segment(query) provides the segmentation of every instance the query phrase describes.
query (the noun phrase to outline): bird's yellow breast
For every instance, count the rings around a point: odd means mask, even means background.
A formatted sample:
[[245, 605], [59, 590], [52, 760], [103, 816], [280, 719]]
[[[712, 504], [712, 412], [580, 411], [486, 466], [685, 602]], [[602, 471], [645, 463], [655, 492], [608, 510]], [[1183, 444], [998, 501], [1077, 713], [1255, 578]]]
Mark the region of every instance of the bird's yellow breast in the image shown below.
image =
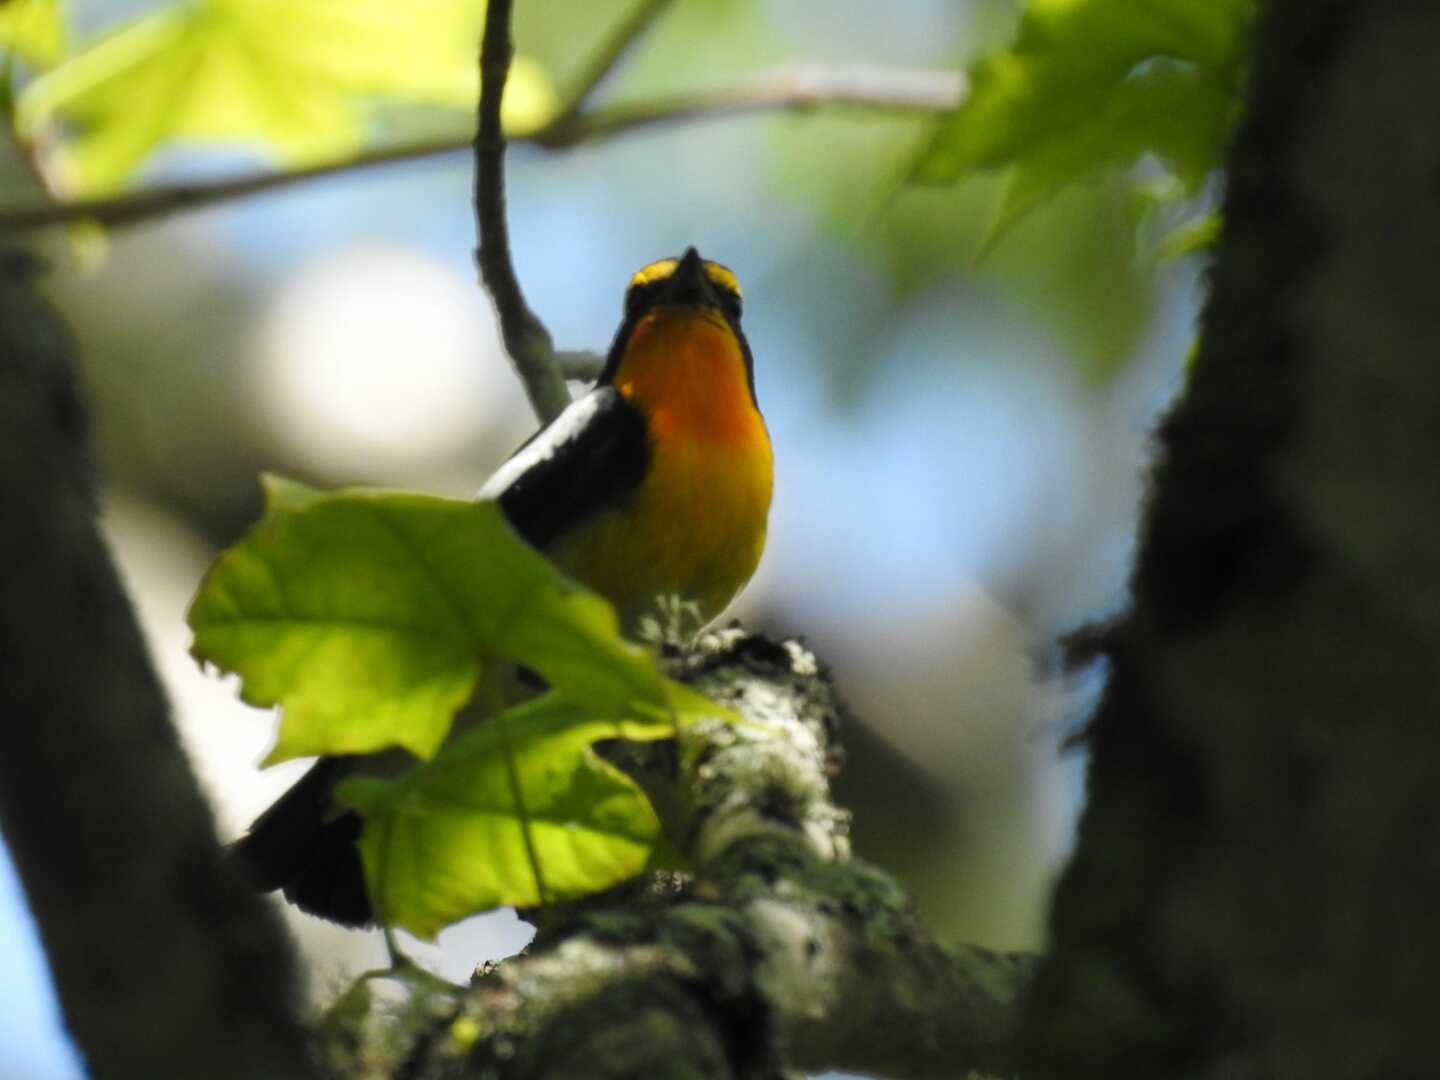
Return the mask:
[[613, 380], [617, 391], [646, 417], [650, 460], [643, 480], [626, 504], [605, 512], [556, 542], [549, 554], [564, 570], [616, 602], [623, 624], [630, 628], [659, 595], [676, 594], [697, 604], [704, 622], [717, 616], [753, 574], [762, 553], [773, 483], [772, 451], [767, 431], [749, 389], [744, 355], [734, 331], [720, 314], [687, 308], [657, 308], [638, 322]]

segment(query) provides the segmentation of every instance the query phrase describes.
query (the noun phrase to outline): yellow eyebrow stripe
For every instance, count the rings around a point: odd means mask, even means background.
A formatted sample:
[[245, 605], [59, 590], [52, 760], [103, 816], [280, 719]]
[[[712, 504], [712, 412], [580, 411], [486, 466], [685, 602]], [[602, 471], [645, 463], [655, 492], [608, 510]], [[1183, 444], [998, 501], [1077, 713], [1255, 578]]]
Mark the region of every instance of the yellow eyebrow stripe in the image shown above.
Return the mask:
[[[664, 280], [672, 275], [677, 267], [679, 260], [675, 258], [667, 258], [650, 263], [636, 272], [632, 277], [629, 284], [630, 288], [640, 287]], [[743, 298], [736, 275], [727, 267], [712, 261], [704, 261], [703, 266], [707, 277], [716, 286]]]
[[630, 284], [631, 288], [647, 285], [662, 280], [671, 276], [678, 265], [678, 260], [674, 258], [666, 258], [652, 263], [640, 269], [631, 277]]
[[736, 275], [728, 268], [718, 263], [706, 260], [703, 265], [707, 276], [713, 284], [720, 288], [743, 298]]

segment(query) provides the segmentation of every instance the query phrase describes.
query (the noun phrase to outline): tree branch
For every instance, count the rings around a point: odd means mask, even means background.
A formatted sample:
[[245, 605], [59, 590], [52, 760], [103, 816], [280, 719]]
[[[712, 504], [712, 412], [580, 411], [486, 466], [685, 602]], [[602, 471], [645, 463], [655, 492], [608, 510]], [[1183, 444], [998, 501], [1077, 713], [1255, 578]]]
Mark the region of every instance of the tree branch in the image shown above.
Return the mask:
[[568, 122], [574, 119], [600, 85], [615, 67], [634, 43], [674, 0], [639, 0], [625, 20], [616, 27], [597, 51], [578, 80], [567, 107], [559, 114], [558, 121]]
[[554, 361], [553, 343], [547, 330], [528, 305], [521, 290], [510, 253], [504, 186], [504, 161], [506, 142], [501, 122], [502, 98], [513, 54], [510, 28], [511, 0], [489, 0], [480, 57], [481, 83], [478, 126], [475, 141], [475, 172], [474, 201], [478, 235], [477, 259], [484, 285], [494, 304], [503, 344], [525, 389], [532, 408], [543, 425], [558, 416], [571, 401], [565, 382]]
[[371, 150], [352, 158], [281, 172], [266, 170], [215, 180], [161, 184], [113, 195], [87, 199], [0, 208], [0, 233], [12, 233], [81, 221], [92, 221], [113, 228], [132, 226], [157, 218], [305, 183], [330, 176], [474, 149], [471, 136], [456, 137], [415, 141]]
[[[694, 122], [764, 111], [804, 111], [828, 107], [916, 113], [939, 113], [959, 107], [964, 95], [964, 77], [954, 72], [844, 67], [808, 64], [787, 67], [736, 85], [584, 110], [561, 124], [560, 118], [536, 131], [511, 139], [558, 151], [592, 140], [643, 131], [671, 122]], [[268, 170], [212, 181], [165, 184], [105, 197], [39, 205], [0, 208], [0, 233], [10, 233], [86, 220], [117, 228], [337, 175], [474, 149], [470, 136], [417, 141], [368, 150], [352, 158], [284, 172]]]
[[900, 889], [884, 874], [848, 858], [847, 815], [831, 802], [828, 778], [836, 767], [833, 737], [839, 710], [829, 682], [805, 649], [730, 630], [707, 636], [674, 670], [707, 696], [742, 711], [749, 724], [738, 729], [716, 721], [681, 734], [679, 744], [619, 744], [611, 758], [639, 776], [662, 810], [669, 839], [694, 865], [694, 880], [666, 879], [548, 915], [526, 955], [479, 975], [471, 989], [453, 994], [428, 985], [418, 989], [428, 1000], [404, 1014], [415, 1019], [377, 1028], [375, 1039], [405, 1045], [403, 1074], [412, 1080], [473, 1077], [771, 1076], [781, 1069], [842, 1069], [896, 1076], [962, 1075], [969, 1069], [1012, 1072], [1020, 999], [1034, 969], [1034, 958], [971, 947], [947, 951], [930, 941]]
[[598, 378], [604, 363], [604, 357], [595, 352], [587, 350], [560, 350], [555, 353], [555, 359], [564, 378], [572, 381], [591, 382]]
[[0, 715], [5, 718], [4, 752], [0, 754], [0, 820], [40, 931], [68, 1026], [84, 1054], [90, 1076], [114, 1078], [185, 1076], [301, 1078], [311, 1074], [296, 1013], [293, 957], [272, 910], [225, 873], [209, 813], [169, 720], [167, 704], [97, 523], [85, 414], [74, 385], [73, 346], [59, 318], [38, 295], [22, 256], [0, 251], [0, 488], [0, 564], [6, 568], [4, 601], [0, 608]]
[[958, 72], [891, 69], [860, 65], [840, 66], [796, 63], [746, 80], [733, 86], [668, 95], [648, 100], [597, 108], [567, 121], [562, 117], [531, 135], [530, 141], [553, 150], [651, 127], [777, 110], [804, 111], [824, 106], [896, 112], [937, 113], [956, 109], [964, 98], [966, 79]]

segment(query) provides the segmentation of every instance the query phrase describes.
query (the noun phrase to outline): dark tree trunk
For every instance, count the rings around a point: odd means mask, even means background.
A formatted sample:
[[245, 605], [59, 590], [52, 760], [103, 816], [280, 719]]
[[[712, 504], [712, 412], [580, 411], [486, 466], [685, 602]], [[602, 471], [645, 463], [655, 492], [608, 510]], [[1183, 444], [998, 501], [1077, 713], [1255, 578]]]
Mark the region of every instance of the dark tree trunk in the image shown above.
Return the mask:
[[1191, 386], [1161, 429], [1161, 452], [1134, 582], [1134, 609], [1103, 641], [1113, 674], [1092, 732], [1090, 794], [1076, 855], [1056, 898], [1053, 956], [1043, 971], [1028, 1020], [1035, 1077], [1391, 1077], [1436, 1075], [1434, 1032], [1440, 1006], [1440, 564], [1440, 123], [1440, 5], [1409, 2], [1275, 0], [1263, 18], [1246, 115], [1229, 163], [1225, 224]]
[[23, 255], [0, 252], [0, 573], [0, 715], [5, 727], [0, 762], [0, 820], [39, 926], [68, 1024], [94, 1076], [151, 1080], [158, 1077], [299, 1077], [308, 1075], [302, 1032], [291, 1006], [294, 981], [289, 950], [271, 913], [222, 874], [211, 818], [178, 744], [162, 691], [97, 524], [95, 486], [88, 455], [87, 423], [75, 386], [73, 345], [60, 320], [34, 290], [35, 269]]

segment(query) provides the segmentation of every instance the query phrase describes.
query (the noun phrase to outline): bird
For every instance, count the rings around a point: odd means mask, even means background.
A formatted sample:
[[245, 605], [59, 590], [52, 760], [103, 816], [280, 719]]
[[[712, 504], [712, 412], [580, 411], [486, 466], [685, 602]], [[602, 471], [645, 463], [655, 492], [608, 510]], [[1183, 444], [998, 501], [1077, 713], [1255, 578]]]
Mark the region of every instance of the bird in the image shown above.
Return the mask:
[[[595, 385], [517, 449], [481, 488], [476, 498], [494, 501], [514, 531], [571, 577], [610, 600], [624, 632], [632, 634], [670, 598], [691, 605], [699, 626], [714, 620], [752, 577], [764, 550], [773, 486], [773, 448], [755, 393], [753, 356], [741, 324], [742, 292], [730, 268], [702, 257], [692, 245], [681, 255], [653, 261], [634, 272], [625, 291], [622, 319]], [[357, 812], [340, 806], [330, 797], [340, 779], [405, 752], [389, 751], [379, 755], [322, 757], [228, 849], [227, 860], [257, 892], [279, 891], [303, 911], [350, 927], [374, 922], [356, 843], [364, 823]]]

